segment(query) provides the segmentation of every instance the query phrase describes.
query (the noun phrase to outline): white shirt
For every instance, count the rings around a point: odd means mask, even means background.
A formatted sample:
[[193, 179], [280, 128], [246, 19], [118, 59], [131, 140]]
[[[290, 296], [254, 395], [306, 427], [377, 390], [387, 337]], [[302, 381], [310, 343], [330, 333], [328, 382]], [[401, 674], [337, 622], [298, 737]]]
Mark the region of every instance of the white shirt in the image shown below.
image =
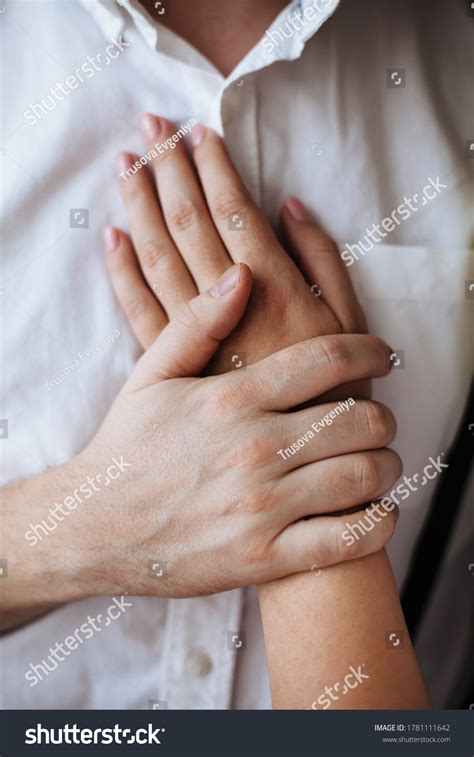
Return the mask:
[[[0, 440], [4, 467], [1, 483], [16, 481], [72, 458], [91, 439], [141, 352], [112, 293], [104, 266], [101, 233], [106, 222], [127, 227], [114, 180], [114, 157], [119, 150], [144, 151], [137, 125], [140, 113], [151, 111], [183, 124], [193, 117], [223, 134], [239, 172], [273, 224], [284, 201], [294, 193], [310, 207], [342, 248], [364, 239], [366, 228], [392, 214], [403, 200], [440, 176], [446, 188], [400, 223], [349, 268], [372, 329], [404, 356], [404, 368], [375, 383], [375, 397], [392, 408], [398, 421], [397, 449], [410, 476], [449, 448], [461, 416], [471, 369], [469, 303], [464, 294], [465, 281], [474, 278], [468, 270], [471, 227], [467, 187], [471, 163], [466, 154], [466, 141], [471, 138], [466, 110], [469, 69], [468, 21], [461, 4], [434, 4], [428, 21], [413, 2], [348, 2], [320, 3], [321, 11], [290, 34], [284, 10], [270, 30], [286, 30], [256, 45], [227, 80], [197, 51], [153, 19], [133, 0], [84, 0], [76, 2], [8, 2], [1, 18], [3, 56], [10, 64], [9, 77], [3, 83], [4, 107], [0, 156], [3, 177], [1, 301], [3, 310], [2, 361], [4, 367], [1, 418], [8, 418], [8, 437]], [[147, 708], [151, 699], [173, 708], [263, 708], [271, 706], [256, 594], [251, 588], [205, 598], [178, 600], [133, 598], [133, 608], [78, 649], [34, 688], [24, 677], [29, 665], [47, 657], [49, 648], [111, 603], [109, 599], [95, 598], [66, 605], [2, 639], [3, 708]], [[399, 583], [403, 581], [436, 481], [407, 497], [389, 553]], [[428, 682], [436, 702], [441, 706], [454, 679], [465, 639], [458, 636], [456, 650], [428, 659]], [[79, 68], [85, 79], [71, 89], [33, 123], [32, 109]], [[122, 35], [128, 46], [91, 76], [79, 67]], [[469, 528], [463, 528], [444, 568], [467, 550]], [[246, 649], [228, 650], [228, 632], [246, 632]], [[65, 370], [75, 356], [99, 342], [103, 346], [73, 369]], [[435, 628], [424, 645], [433, 651]], [[460, 598], [458, 627], [466, 611]], [[440, 51], [440, 39], [456, 54]], [[52, 390], [45, 385], [60, 374]], [[113, 343], [105, 337], [119, 331]]]

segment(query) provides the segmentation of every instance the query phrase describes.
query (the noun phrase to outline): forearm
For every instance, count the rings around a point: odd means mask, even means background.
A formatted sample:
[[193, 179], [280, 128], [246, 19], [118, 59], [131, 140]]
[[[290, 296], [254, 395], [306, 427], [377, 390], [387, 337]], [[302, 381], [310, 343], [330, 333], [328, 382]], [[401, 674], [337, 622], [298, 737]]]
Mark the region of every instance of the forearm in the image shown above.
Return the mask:
[[[382, 551], [370, 556], [317, 571], [291, 576], [260, 587], [259, 591], [274, 709], [330, 709], [413, 709], [430, 707], [428, 697], [407, 631], [394, 579], [386, 553]], [[392, 630], [402, 631], [402, 640], [397, 647], [387, 647], [387, 633]], [[362, 674], [356, 686], [354, 676], [350, 676], [350, 685], [344, 694], [344, 677], [351, 673], [351, 666]], [[334, 690], [335, 682], [340, 682], [340, 686]], [[332, 694], [324, 691], [330, 686]]]
[[[0, 490], [2, 521], [0, 551], [8, 560], [8, 574], [5, 580], [0, 581], [0, 632], [6, 632], [32, 620], [64, 602], [82, 598], [90, 591], [89, 581], [80, 557], [75, 536], [79, 525], [72, 512], [72, 518], [67, 518], [58, 511], [55, 519], [49, 520], [51, 506], [64, 501], [74, 489], [80, 476], [80, 458]], [[51, 533], [41, 522], [46, 520], [51, 528]], [[55, 520], [58, 526], [53, 530]]]

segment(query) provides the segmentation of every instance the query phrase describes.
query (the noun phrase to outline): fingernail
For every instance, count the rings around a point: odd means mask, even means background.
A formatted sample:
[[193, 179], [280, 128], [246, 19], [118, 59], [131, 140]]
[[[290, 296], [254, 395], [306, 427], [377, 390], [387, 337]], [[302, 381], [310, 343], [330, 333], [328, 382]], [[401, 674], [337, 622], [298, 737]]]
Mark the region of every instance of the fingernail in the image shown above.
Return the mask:
[[226, 271], [216, 283], [209, 291], [211, 295], [217, 298], [221, 297], [227, 294], [237, 286], [239, 282], [241, 273], [239, 264], [236, 264]]
[[190, 137], [192, 146], [197, 147], [203, 141], [206, 131], [205, 127], [200, 124], [196, 124], [191, 131]]
[[151, 114], [144, 114], [140, 120], [140, 128], [145, 139], [151, 141], [155, 140], [159, 137], [163, 130], [164, 124], [162, 120], [158, 117]]
[[286, 207], [295, 221], [302, 222], [307, 222], [311, 221], [311, 217], [307, 210], [298, 198], [292, 196], [286, 203]]
[[128, 171], [132, 165], [134, 161], [132, 156], [129, 153], [123, 152], [117, 156], [116, 165], [117, 173], [122, 173]]
[[118, 247], [120, 238], [120, 234], [116, 228], [107, 225], [104, 229], [103, 234], [104, 244], [107, 252], [112, 252]]

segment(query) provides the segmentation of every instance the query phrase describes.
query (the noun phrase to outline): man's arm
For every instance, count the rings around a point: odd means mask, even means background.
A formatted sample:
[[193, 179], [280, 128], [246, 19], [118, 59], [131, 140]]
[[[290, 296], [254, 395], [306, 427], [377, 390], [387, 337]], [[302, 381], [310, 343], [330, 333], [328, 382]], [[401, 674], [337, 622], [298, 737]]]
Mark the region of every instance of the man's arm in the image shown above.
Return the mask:
[[[79, 456], [65, 464], [2, 489], [0, 493], [2, 527], [0, 548], [2, 555], [8, 556], [8, 577], [0, 582], [0, 632], [6, 632], [28, 622], [61, 604], [82, 598], [90, 593], [90, 576], [81, 561], [79, 553], [72, 549], [76, 539], [74, 531], [74, 519], [70, 520], [58, 509], [56, 523], [61, 527], [58, 534], [50, 533], [41, 521], [50, 515], [45, 503], [63, 503], [71, 494], [79, 481], [85, 480], [87, 469]], [[52, 530], [55, 522], [54, 517], [50, 524]]]
[[[247, 265], [233, 265], [210, 290], [194, 298], [172, 319], [140, 360], [91, 443], [73, 462], [6, 490], [2, 498], [5, 514], [1, 554], [10, 556], [8, 576], [1, 581], [0, 606], [7, 630], [59, 603], [88, 596], [121, 594], [176, 597], [210, 594], [254, 583], [261, 584], [305, 569], [316, 542], [328, 546], [322, 555], [325, 566], [340, 558], [331, 548], [334, 520], [327, 518], [309, 520], [302, 534], [294, 520], [318, 512], [319, 502], [306, 502], [305, 487], [293, 469], [289, 470], [275, 452], [295, 430], [295, 421], [288, 408], [307, 402], [343, 381], [388, 373], [388, 347], [381, 340], [365, 335], [318, 337], [278, 352], [241, 371], [198, 379], [222, 340], [234, 329], [245, 309], [251, 289], [251, 274]], [[344, 497], [335, 471], [323, 461], [312, 476], [316, 450], [309, 448], [299, 463], [303, 483], [308, 477], [333, 481], [336, 502]], [[370, 535], [353, 557], [382, 548], [393, 526], [393, 514]], [[307, 427], [322, 410], [306, 409], [297, 417]], [[399, 466], [395, 455], [384, 455], [388, 466]], [[347, 355], [342, 367], [335, 358], [342, 354]], [[237, 492], [239, 508], [229, 492]]]

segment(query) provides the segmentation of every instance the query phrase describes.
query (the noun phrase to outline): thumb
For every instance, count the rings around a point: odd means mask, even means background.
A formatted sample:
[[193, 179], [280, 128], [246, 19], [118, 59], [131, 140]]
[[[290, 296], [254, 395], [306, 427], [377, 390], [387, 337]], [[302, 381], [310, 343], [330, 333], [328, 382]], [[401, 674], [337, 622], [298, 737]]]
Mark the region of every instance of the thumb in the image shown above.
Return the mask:
[[248, 266], [239, 262], [227, 270], [211, 289], [189, 301], [169, 323], [137, 364], [129, 385], [131, 389], [136, 390], [170, 378], [196, 376], [201, 373], [220, 345], [221, 341], [227, 337], [241, 319], [248, 301], [252, 284], [252, 275]]

